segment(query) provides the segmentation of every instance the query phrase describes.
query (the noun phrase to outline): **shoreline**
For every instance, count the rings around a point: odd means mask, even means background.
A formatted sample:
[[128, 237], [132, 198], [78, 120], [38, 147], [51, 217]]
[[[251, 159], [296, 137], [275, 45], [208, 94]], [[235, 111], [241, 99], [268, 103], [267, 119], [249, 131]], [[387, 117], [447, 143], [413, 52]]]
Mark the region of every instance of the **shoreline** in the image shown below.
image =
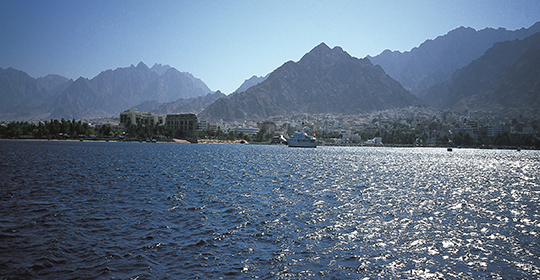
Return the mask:
[[[97, 139], [86, 138], [80, 139], [54, 139], [32, 138], [0, 138], [0, 141], [43, 141], [66, 142], [101, 142], [138, 143], [136, 142], [145, 143], [166, 143], [189, 144], [232, 144], [255, 145], [278, 145], [280, 144], [275, 144], [256, 142], [249, 143], [244, 140], [228, 140], [206, 139], [199, 139], [194, 143], [184, 139], [179, 139], [173, 138], [173, 139], [149, 141], [129, 140], [130, 141], [115, 139], [105, 139], [101, 138]], [[392, 148], [427, 148], [462, 149], [502, 150], [540, 150], [534, 147], [506, 146], [467, 147], [458, 147], [447, 145], [428, 145], [422, 146], [418, 145], [394, 144], [381, 144], [377, 145], [355, 144], [321, 144], [317, 147], [369, 147]]]

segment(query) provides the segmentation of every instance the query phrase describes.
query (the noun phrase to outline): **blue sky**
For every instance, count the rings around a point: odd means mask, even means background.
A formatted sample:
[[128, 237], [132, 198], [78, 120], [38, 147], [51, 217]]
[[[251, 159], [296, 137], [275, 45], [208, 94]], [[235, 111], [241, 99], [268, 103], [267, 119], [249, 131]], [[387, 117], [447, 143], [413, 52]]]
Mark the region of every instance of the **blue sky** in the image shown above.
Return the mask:
[[478, 30], [489, 27], [513, 30], [530, 26], [540, 20], [540, 1], [501, 0], [405, 1], [278, 1], [180, 1], [140, 1], [136, 0], [120, 1], [78, 1], [0, 0], [0, 68], [12, 67], [26, 72], [33, 77], [58, 74], [75, 79], [79, 77], [93, 78], [104, 70], [130, 66], [141, 61], [150, 67], [155, 63], [167, 64], [181, 71], [189, 72], [201, 79], [213, 90], [220, 90], [227, 94], [233, 91], [246, 79], [254, 75], [265, 75], [289, 60], [297, 61], [307, 52], [323, 41], [331, 47], [340, 46], [351, 55], [359, 58], [380, 53], [386, 49], [407, 51], [419, 45], [427, 39], [432, 39], [460, 26], [472, 27]]

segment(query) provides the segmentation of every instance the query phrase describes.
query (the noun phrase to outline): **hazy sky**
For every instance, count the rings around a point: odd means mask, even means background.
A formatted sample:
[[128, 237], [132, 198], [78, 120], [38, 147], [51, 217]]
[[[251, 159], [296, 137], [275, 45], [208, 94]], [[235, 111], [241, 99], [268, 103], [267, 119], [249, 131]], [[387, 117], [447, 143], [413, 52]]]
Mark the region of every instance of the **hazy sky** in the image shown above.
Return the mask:
[[168, 64], [180, 71], [189, 72], [201, 79], [213, 90], [220, 90], [227, 94], [235, 90], [246, 79], [254, 75], [265, 75], [289, 60], [298, 61], [303, 55], [321, 42], [325, 42], [331, 47], [340, 46], [351, 55], [359, 58], [378, 54], [386, 49], [406, 51], [460, 26], [472, 27], [478, 30], [489, 27], [513, 30], [530, 26], [540, 19], [540, 1], [502, 0], [477, 1], [473, 0], [383, 1], [296, 1], [292, 0], [282, 1], [195, 1], [101, 1], [97, 0], [77, 1], [0, 0], [0, 68], [12, 67], [26, 72], [35, 78], [49, 74], [58, 74], [75, 79], [79, 77], [93, 78], [104, 70], [130, 66], [141, 61], [150, 67], [155, 63]]

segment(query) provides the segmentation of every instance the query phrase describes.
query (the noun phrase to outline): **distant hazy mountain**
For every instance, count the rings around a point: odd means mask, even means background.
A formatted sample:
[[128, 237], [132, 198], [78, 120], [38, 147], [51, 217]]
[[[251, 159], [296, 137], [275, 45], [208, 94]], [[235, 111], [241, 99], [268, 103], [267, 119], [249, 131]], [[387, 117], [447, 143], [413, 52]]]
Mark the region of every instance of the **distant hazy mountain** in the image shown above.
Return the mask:
[[151, 112], [163, 104], [164, 103], [153, 100], [149, 100], [151, 101], [145, 101], [141, 103], [130, 108], [128, 109], [131, 110], [137, 109], [138, 111], [145, 112]]
[[159, 102], [168, 102], [176, 100], [180, 98], [193, 98], [206, 95], [212, 91], [201, 81], [195, 78], [190, 74], [180, 72], [174, 68], [171, 68], [162, 75], [152, 81], [143, 92], [142, 96], [145, 97], [152, 96], [152, 100], [155, 100]]
[[150, 111], [163, 115], [168, 114], [194, 113], [198, 113], [218, 99], [222, 97], [226, 97], [227, 96], [219, 91], [214, 93], [210, 93], [205, 96], [201, 96], [194, 98], [185, 98], [179, 99], [175, 101], [163, 103], [158, 106]]
[[290, 115], [300, 113], [340, 113], [347, 114], [407, 106], [421, 103], [418, 99], [404, 89], [400, 84], [385, 73], [380, 66], [375, 66], [367, 59], [360, 59], [352, 57], [339, 47], [330, 49], [326, 44], [322, 43], [303, 56], [301, 60], [297, 62], [290, 61], [273, 71], [265, 81], [229, 98], [220, 98], [204, 110], [199, 117], [214, 120], [222, 119], [226, 121], [238, 119], [260, 119], [280, 115]]
[[46, 88], [53, 87], [58, 84], [50, 80], [44, 78], [39, 81], [31, 77], [25, 72], [11, 68], [5, 69], [0, 68], [0, 120], [15, 120], [20, 118], [18, 117], [29, 117], [30, 113], [45, 102], [50, 96], [49, 92]]
[[50, 95], [53, 95], [59, 93], [69, 86], [74, 81], [72, 80], [67, 78], [59, 75], [51, 74], [44, 77], [41, 77], [36, 79], [37, 85], [38, 87], [43, 89], [47, 91]]
[[160, 76], [164, 74], [170, 69], [172, 68], [172, 67], [168, 65], [164, 65], [156, 63], [151, 67], [151, 70], [155, 72]]
[[135, 66], [104, 71], [92, 79], [80, 78], [75, 81], [56, 75], [50, 75], [36, 79], [32, 78], [24, 72], [10, 68], [0, 70], [0, 120], [16, 120], [74, 118], [91, 118], [115, 116], [126, 109], [146, 101], [154, 101], [160, 104], [177, 100], [181, 98], [195, 98], [206, 95], [212, 91], [200, 80], [187, 73], [183, 73], [167, 65], [155, 65], [151, 70], [142, 62]]
[[510, 114], [527, 114], [540, 115], [540, 32], [522, 40], [518, 40], [496, 43], [479, 58], [475, 60], [465, 67], [456, 71], [448, 81], [432, 86], [422, 98], [433, 107], [438, 109], [451, 108], [456, 110], [465, 109], [477, 111], [487, 111]]
[[[195, 86], [201, 88], [205, 93], [209, 93], [212, 92], [203, 81], [195, 77], [191, 74], [187, 72], [179, 72], [182, 74], [187, 78], [193, 82]], [[176, 69], [168, 65], [164, 65], [155, 63], [152, 67], [151, 70], [155, 72], [160, 76], [162, 76], [167, 73], [170, 69], [174, 69], [174, 71], [178, 72]]]
[[446, 35], [440, 36], [433, 40], [427, 40], [418, 47], [408, 52], [403, 52], [386, 50], [380, 54], [374, 57], [368, 57], [374, 65], [379, 65], [392, 77], [398, 81], [407, 89], [416, 95], [433, 85], [448, 80], [454, 71], [469, 64], [469, 63], [478, 58], [488, 49], [492, 47], [494, 43], [499, 42], [518, 39], [522, 39], [532, 35], [540, 31], [540, 22], [538, 22], [527, 29], [523, 28], [515, 31], [510, 31], [503, 28], [494, 29], [488, 28], [478, 31], [471, 28], [460, 27], [447, 33]]
[[146, 101], [168, 102], [182, 98], [189, 98], [207, 95], [209, 91], [207, 86], [190, 75], [186, 75], [171, 67], [161, 75], [149, 68], [142, 62], [135, 66], [104, 71], [92, 79], [79, 78], [68, 87], [53, 101], [50, 118], [89, 118], [113, 116], [126, 109]]
[[250, 78], [245, 80], [239, 88], [234, 91], [231, 95], [233, 95], [237, 93], [243, 92], [250, 88], [251, 87], [260, 83], [264, 81], [268, 78], [269, 74], [265, 75], [267, 76], [257, 76], [255, 75]]

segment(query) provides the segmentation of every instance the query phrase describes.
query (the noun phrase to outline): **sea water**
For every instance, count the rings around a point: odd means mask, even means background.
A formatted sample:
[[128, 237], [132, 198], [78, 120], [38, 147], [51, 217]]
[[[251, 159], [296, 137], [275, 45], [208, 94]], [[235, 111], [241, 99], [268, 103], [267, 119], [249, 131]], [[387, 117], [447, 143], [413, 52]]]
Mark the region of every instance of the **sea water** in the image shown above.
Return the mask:
[[0, 278], [5, 279], [112, 279], [290, 279], [435, 279], [522, 278], [535, 279], [540, 277], [540, 153], [536, 151], [491, 150], [423, 148], [321, 147], [314, 149], [289, 148], [285, 146], [254, 145], [31, 141], [0, 141]]

